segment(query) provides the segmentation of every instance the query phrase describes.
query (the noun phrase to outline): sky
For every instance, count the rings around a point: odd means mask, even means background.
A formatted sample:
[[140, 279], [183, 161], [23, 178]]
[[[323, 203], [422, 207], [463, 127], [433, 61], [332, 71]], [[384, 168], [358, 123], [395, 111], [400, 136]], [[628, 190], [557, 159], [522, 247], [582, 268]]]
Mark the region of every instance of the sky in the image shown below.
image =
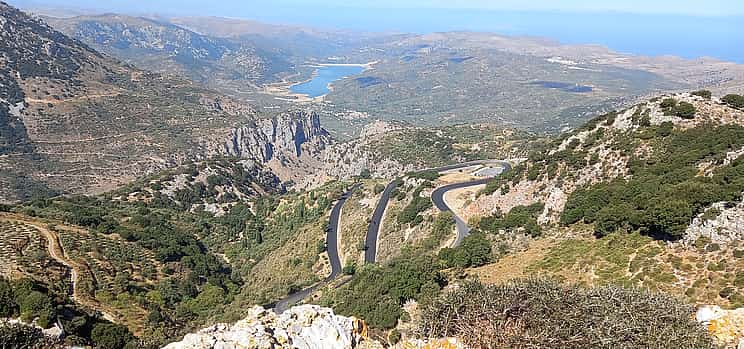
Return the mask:
[[208, 2], [201, 0], [107, 0], [103, 2], [99, 0], [12, 0], [9, 2], [18, 4], [33, 3], [85, 8], [110, 9], [114, 11], [133, 11], [199, 15], [204, 14], [224, 16], [247, 13], [254, 9], [259, 12], [274, 10], [281, 11], [291, 8], [336, 8], [340, 7], [353, 8], [426, 9], [471, 9], [521, 11], [605, 12], [619, 12], [649, 14], [672, 14], [717, 16], [726, 15], [744, 15], [744, 1], [738, 0], [600, 0], [258, 0], [220, 0]]
[[572, 44], [599, 44], [620, 52], [644, 55], [673, 55], [691, 58], [709, 56], [744, 64], [744, 0], [479, 0], [212, 0], [8, 0], [11, 4], [28, 8], [45, 6], [90, 9], [100, 12], [173, 16], [219, 16], [250, 19], [272, 23], [368, 31], [422, 33], [458, 30], [486, 31], [509, 35], [524, 35], [545, 37]]

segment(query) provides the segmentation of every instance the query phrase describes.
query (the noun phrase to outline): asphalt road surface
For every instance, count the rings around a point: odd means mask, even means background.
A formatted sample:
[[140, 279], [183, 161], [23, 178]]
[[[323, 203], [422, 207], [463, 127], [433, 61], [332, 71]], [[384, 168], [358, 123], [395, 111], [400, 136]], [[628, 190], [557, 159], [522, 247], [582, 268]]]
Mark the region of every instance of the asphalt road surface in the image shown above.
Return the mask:
[[[389, 203], [391, 194], [397, 186], [397, 180], [388, 184], [382, 194], [373, 214], [365, 241], [365, 264], [371, 264], [376, 262], [376, 253], [377, 243], [381, 222], [385, 211]], [[503, 166], [505, 171], [511, 168], [507, 162], [498, 160], [477, 160], [434, 168], [425, 169], [418, 172], [429, 171], [433, 171], [441, 172], [463, 168], [477, 165], [490, 164], [499, 164]], [[467, 229], [465, 222], [456, 217], [457, 224]], [[444, 203], [442, 198], [442, 206], [437, 206], [441, 211], [449, 210]], [[451, 190], [456, 188], [451, 188], [442, 192], [442, 196], [447, 190]], [[460, 228], [458, 228], [458, 240], [460, 236]], [[487, 182], [491, 179], [484, 179], [482, 180]], [[471, 186], [476, 184], [465, 185]]]
[[[450, 184], [438, 188], [433, 191], [431, 197], [434, 204], [441, 212], [453, 212], [447, 205], [444, 199], [446, 192], [457, 189], [480, 185], [486, 184], [494, 178], [486, 178], [467, 182]], [[455, 214], [454, 216], [457, 232], [457, 236], [451, 247], [456, 247], [460, 245], [465, 237], [469, 235], [471, 229], [463, 219]], [[502, 174], [503, 173], [511, 169], [511, 165], [506, 162], [499, 162], [503, 168]]]
[[[314, 285], [297, 292], [293, 293], [278, 301], [273, 305], [273, 309], [277, 314], [281, 313], [287, 309], [292, 305], [299, 302], [313, 293], [316, 289], [337, 278], [342, 273], [342, 267], [338, 251], [338, 234], [341, 210], [346, 201], [359, 186], [359, 184], [356, 184], [343, 194], [332, 209], [329, 221], [330, 223], [327, 230], [326, 243], [326, 247], [331, 267], [331, 273], [322, 281]], [[272, 307], [271, 304], [265, 307]]]

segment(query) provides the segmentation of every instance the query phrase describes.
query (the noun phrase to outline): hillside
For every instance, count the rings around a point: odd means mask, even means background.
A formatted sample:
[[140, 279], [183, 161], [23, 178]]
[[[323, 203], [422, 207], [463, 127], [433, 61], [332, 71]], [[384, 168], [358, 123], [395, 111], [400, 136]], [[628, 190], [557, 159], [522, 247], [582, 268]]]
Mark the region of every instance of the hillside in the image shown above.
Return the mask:
[[[459, 212], [478, 228], [496, 236], [529, 235], [533, 237], [529, 243], [511, 246], [508, 253], [496, 262], [467, 272], [491, 284], [517, 277], [545, 275], [568, 281], [591, 285], [618, 284], [674, 294], [693, 304], [714, 304], [729, 308], [742, 307], [741, 270], [741, 211], [744, 188], [741, 163], [744, 146], [744, 114], [734, 102], [742, 98], [731, 95], [722, 99], [699, 93], [665, 95], [627, 109], [597, 118], [576, 130], [565, 134], [543, 149], [537, 150], [511, 172], [487, 185], [470, 189], [473, 201], [462, 206]], [[519, 217], [526, 207], [536, 207], [532, 222]]]
[[278, 49], [266, 50], [257, 47], [247, 40], [238, 41], [205, 36], [163, 21], [120, 15], [102, 15], [67, 18], [43, 18], [53, 27], [99, 50], [141, 68], [156, 72], [178, 74], [211, 87], [229, 91], [239, 90], [240, 85], [258, 85], [275, 80], [278, 74], [291, 70], [291, 65], [286, 58], [287, 54]]
[[744, 69], [741, 65], [709, 59], [692, 60], [670, 57], [642, 57], [618, 53], [599, 46], [563, 44], [540, 38], [511, 37], [490, 33], [448, 32], [390, 38], [382, 43], [374, 43], [345, 55], [346, 62], [377, 62], [372, 70], [339, 82], [325, 100], [336, 106], [368, 113], [374, 117], [401, 120], [427, 125], [435, 125], [443, 123], [488, 122], [505, 126], [557, 133], [568, 127], [577, 127], [595, 115], [627, 106], [662, 92], [708, 87], [720, 94], [735, 92], [744, 84]]
[[234, 155], [263, 162], [289, 154], [299, 155], [299, 146], [319, 136], [322, 145], [325, 131], [321, 130], [317, 117], [303, 111], [292, 111], [260, 121], [251, 107], [204, 88], [187, 80], [143, 71], [96, 52], [87, 46], [56, 31], [46, 24], [2, 3], [0, 78], [5, 87], [0, 101], [0, 163], [9, 170], [0, 173], [0, 201], [12, 201], [62, 193], [93, 193], [113, 189], [142, 175], [185, 162], [213, 155]]

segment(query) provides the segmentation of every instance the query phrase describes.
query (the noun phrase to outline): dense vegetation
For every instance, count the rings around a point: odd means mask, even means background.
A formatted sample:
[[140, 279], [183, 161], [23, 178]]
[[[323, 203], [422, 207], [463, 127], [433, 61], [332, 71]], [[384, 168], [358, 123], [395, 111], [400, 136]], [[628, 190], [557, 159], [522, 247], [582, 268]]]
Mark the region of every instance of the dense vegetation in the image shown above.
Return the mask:
[[433, 186], [430, 182], [426, 181], [415, 189], [412, 194], [412, 198], [408, 205], [402, 210], [397, 219], [400, 224], [410, 224], [411, 226], [415, 226], [423, 222], [423, 216], [420, 214], [433, 206], [432, 202], [430, 198], [421, 196], [421, 193], [424, 189]]
[[732, 107], [737, 109], [744, 110], [744, 95], [730, 94], [721, 98], [722, 101], [728, 105]]
[[698, 165], [708, 160], [715, 164], [722, 164], [726, 152], [740, 149], [744, 144], [744, 128], [737, 126], [708, 126], [673, 132], [667, 137], [659, 138], [654, 154], [647, 158], [633, 158], [630, 163], [631, 179], [617, 179], [607, 183], [601, 183], [577, 190], [569, 198], [561, 218], [562, 224], [572, 224], [581, 220], [595, 224], [597, 234], [604, 235], [619, 230], [638, 230], [645, 234], [665, 239], [677, 239], [681, 236], [691, 219], [715, 202], [739, 200], [744, 189], [744, 160], [738, 159], [725, 166], [716, 169], [710, 177], [698, 176]]
[[491, 242], [486, 237], [483, 233], [476, 232], [465, 237], [460, 245], [454, 248], [443, 248], [438, 255], [444, 266], [448, 268], [457, 267], [457, 268], [478, 267], [491, 262], [492, 250]]
[[325, 295], [322, 301], [326, 306], [330, 306], [339, 314], [356, 316], [364, 319], [370, 326], [378, 328], [392, 328], [396, 326], [398, 320], [403, 314], [402, 305], [407, 301], [412, 299], [421, 300], [433, 298], [445, 284], [445, 280], [439, 272], [437, 261], [431, 256], [427, 255], [419, 256], [408, 255], [394, 260], [383, 266], [369, 265], [357, 270], [354, 279], [344, 286]]
[[418, 330], [422, 336], [439, 338], [456, 336], [472, 348], [693, 348], [715, 348], [705, 329], [692, 319], [693, 309], [670, 296], [614, 287], [584, 288], [577, 286], [565, 286], [553, 281], [534, 279], [516, 281], [500, 285], [485, 286], [479, 283], [471, 282], [445, 294], [424, 308]]
[[[127, 328], [88, 314], [78, 309], [65, 293], [57, 290], [48, 289], [36, 282], [26, 279], [11, 281], [0, 279], [0, 318], [20, 318], [27, 323], [34, 321], [40, 327], [47, 328], [59, 321], [64, 328], [66, 333], [65, 345], [95, 345], [100, 348], [121, 349], [130, 342], [134, 343], [134, 338]], [[18, 348], [40, 348], [52, 345], [36, 328], [24, 326], [13, 326], [0, 323], [0, 341], [5, 347]]]
[[[86, 281], [91, 296], [103, 302], [146, 309], [148, 318], [141, 320], [147, 327], [146, 336], [158, 344], [176, 336], [191, 326], [205, 325], [217, 319], [241, 317], [239, 306], [226, 311], [228, 305], [240, 299], [242, 303], [265, 304], [304, 284], [252, 283], [255, 272], [253, 268], [274, 251], [291, 242], [304, 226], [328, 224], [322, 219], [330, 210], [331, 202], [342, 193], [342, 184], [332, 183], [315, 191], [278, 196], [268, 195], [253, 200], [251, 207], [238, 201], [219, 217], [198, 209], [194, 212], [163, 195], [154, 200], [129, 202], [111, 199], [127, 191], [96, 197], [81, 196], [53, 199], [39, 199], [11, 209], [17, 212], [89, 228], [93, 237], [79, 238], [68, 232], [60, 234], [61, 239], [73, 249], [67, 253], [78, 253], [85, 258], [103, 252], [106, 265], [112, 265], [113, 271], [94, 269], [94, 274], [105, 277]], [[304, 261], [295, 256], [286, 256], [288, 265], [294, 270], [305, 271], [315, 277], [310, 268], [318, 260], [317, 241], [312, 240], [313, 257]], [[122, 242], [113, 244], [105, 241], [116, 241], [115, 235], [122, 238]], [[143, 275], [144, 279], [135, 282], [133, 274]], [[148, 260], [143, 252], [152, 253], [154, 261]], [[93, 267], [99, 268], [96, 260], [88, 260]], [[130, 271], [133, 262], [142, 268]], [[294, 278], [295, 283], [313, 282]], [[103, 334], [118, 331], [109, 327]], [[133, 244], [140, 249], [133, 249], [124, 244]], [[220, 182], [215, 178], [207, 182]], [[113, 278], [109, 283], [103, 279]]]
[[499, 212], [497, 212], [490, 216], [484, 217], [478, 222], [478, 229], [486, 232], [497, 233], [501, 230], [510, 231], [521, 229], [527, 234], [533, 237], [538, 237], [542, 233], [541, 228], [537, 221], [537, 217], [541, 214], [544, 208], [544, 204], [540, 203], [536, 203], [528, 206], [517, 206], [513, 208], [505, 215]]

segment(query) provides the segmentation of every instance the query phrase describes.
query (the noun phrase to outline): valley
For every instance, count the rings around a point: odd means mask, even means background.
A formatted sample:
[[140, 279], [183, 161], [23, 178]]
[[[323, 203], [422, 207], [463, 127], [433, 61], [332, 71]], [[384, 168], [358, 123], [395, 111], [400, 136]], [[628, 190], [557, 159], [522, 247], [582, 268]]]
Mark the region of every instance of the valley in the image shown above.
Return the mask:
[[118, 14], [32, 15], [0, 1], [0, 343], [20, 348], [318, 348], [737, 348], [744, 339], [744, 66], [710, 58], [644, 57], [619, 53], [596, 45], [562, 44], [545, 39], [463, 31], [432, 33], [372, 33], [268, 24], [232, 18]]

